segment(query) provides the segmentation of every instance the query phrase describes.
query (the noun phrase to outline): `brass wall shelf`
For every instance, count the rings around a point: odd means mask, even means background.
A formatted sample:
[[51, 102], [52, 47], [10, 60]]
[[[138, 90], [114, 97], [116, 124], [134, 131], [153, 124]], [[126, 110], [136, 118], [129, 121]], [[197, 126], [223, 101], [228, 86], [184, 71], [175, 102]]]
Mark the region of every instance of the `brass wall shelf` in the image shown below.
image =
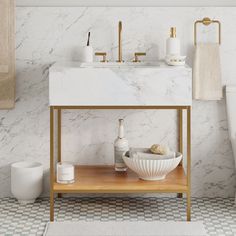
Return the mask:
[[[141, 193], [177, 193], [177, 197], [181, 197], [186, 193], [187, 203], [187, 207], [186, 211], [187, 215], [187, 221], [191, 221], [191, 106], [50, 106], [50, 221], [54, 221], [54, 196], [57, 192], [58, 197], [62, 197], [61, 193]], [[174, 109], [178, 111], [178, 148], [181, 153], [183, 153], [183, 119], [184, 119], [183, 115], [184, 111], [186, 112], [187, 154], [186, 161], [187, 159], [187, 171], [185, 172], [181, 162], [179, 166], [168, 175], [164, 181], [141, 181], [136, 174], [130, 170], [126, 173], [122, 173], [120, 174], [115, 172], [113, 167], [109, 166], [76, 166], [75, 175], [75, 183], [66, 185], [56, 183], [55, 174], [55, 165], [54, 158], [55, 154], [54, 145], [57, 141], [57, 162], [62, 161], [61, 152], [61, 118], [63, 109]], [[55, 126], [57, 130], [57, 138], [54, 137]], [[57, 111], [57, 121], [55, 125], [55, 111]]]

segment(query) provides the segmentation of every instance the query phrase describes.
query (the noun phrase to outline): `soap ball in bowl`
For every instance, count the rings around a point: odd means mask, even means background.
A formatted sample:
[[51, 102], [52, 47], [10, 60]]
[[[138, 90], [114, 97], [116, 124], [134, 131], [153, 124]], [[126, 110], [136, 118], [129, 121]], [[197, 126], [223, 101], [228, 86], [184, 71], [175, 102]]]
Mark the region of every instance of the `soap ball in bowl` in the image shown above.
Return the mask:
[[150, 149], [150, 151], [154, 154], [162, 155], [166, 155], [169, 154], [170, 150], [168, 146], [164, 145], [157, 144], [153, 144]]

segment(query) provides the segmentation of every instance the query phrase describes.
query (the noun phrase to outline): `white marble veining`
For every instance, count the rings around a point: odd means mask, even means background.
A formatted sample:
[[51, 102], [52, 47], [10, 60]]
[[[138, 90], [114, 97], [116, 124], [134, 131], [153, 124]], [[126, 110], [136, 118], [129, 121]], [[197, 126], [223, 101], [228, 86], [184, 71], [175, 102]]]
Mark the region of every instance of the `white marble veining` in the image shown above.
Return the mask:
[[[79, 47], [85, 45], [87, 32], [91, 31], [91, 42], [95, 51], [107, 51], [109, 61], [115, 61], [117, 57], [117, 24], [120, 19], [123, 23], [123, 55], [125, 60], [131, 61], [135, 51], [146, 51], [148, 56], [144, 60], [154, 61], [164, 58], [165, 48], [165, 40], [169, 34], [169, 29], [172, 25], [177, 27], [177, 35], [181, 39], [182, 55], [188, 55], [188, 64], [192, 65], [193, 39], [193, 22], [206, 16], [219, 19], [222, 23], [222, 36], [221, 55], [223, 84], [236, 83], [235, 59], [236, 55], [236, 28], [232, 26], [232, 22], [236, 22], [236, 8], [205, 8], [201, 7], [171, 8], [122, 8], [50, 7], [46, 8], [34, 7], [16, 8], [16, 64], [17, 68], [16, 91], [16, 108], [8, 111], [0, 111], [0, 196], [10, 196], [10, 163], [20, 160], [36, 160], [44, 164], [45, 174], [48, 174], [49, 159], [48, 67], [56, 61], [71, 60], [78, 58]], [[173, 150], [176, 146], [176, 115], [174, 111], [103, 110], [97, 111], [88, 110], [78, 111], [74, 110], [64, 112], [62, 121], [63, 143], [62, 149], [63, 159], [72, 160], [80, 163], [109, 164], [113, 163], [113, 142], [117, 134], [117, 119], [121, 117], [125, 119], [126, 135], [132, 146], [145, 147], [157, 142], [167, 143]], [[235, 186], [235, 170], [231, 146], [229, 141], [225, 105], [225, 100], [204, 102], [198, 101], [193, 101], [192, 120], [192, 188], [193, 196], [220, 196], [225, 197], [234, 196]], [[203, 29], [201, 36], [205, 40], [209, 34], [215, 40], [215, 30], [212, 26]], [[44, 183], [48, 183], [47, 175]]]
[[78, 105], [83, 106], [143, 106], [147, 105], [166, 106], [176, 105], [181, 106], [192, 105], [192, 71], [188, 66], [174, 67], [168, 66], [163, 63], [157, 66], [146, 66], [137, 64], [132, 66], [123, 64], [120, 68], [110, 67], [108, 62], [107, 67], [100, 68], [90, 67], [84, 67], [79, 63], [74, 63], [68, 62], [66, 63], [59, 63], [52, 66], [49, 71], [49, 104], [52, 106], [74, 106]]

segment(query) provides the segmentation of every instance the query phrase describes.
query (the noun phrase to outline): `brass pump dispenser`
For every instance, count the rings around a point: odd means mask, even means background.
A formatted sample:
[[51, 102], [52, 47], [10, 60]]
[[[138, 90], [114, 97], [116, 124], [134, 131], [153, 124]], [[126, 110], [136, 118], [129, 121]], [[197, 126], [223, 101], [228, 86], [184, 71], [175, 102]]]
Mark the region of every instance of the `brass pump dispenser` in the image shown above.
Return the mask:
[[172, 38], [176, 38], [176, 27], [171, 27], [170, 30], [170, 37]]

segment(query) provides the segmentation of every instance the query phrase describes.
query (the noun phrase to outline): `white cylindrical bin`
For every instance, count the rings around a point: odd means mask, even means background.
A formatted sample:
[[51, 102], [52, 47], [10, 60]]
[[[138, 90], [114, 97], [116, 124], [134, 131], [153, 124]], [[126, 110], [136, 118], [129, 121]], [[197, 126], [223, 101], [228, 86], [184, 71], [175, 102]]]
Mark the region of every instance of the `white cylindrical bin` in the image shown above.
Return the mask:
[[11, 166], [11, 191], [14, 197], [16, 197], [18, 201], [22, 204], [33, 203], [38, 196], [42, 193], [43, 185], [43, 167], [41, 163], [35, 162], [31, 162], [24, 161], [20, 162], [14, 163]]
[[69, 163], [65, 163], [66, 162], [62, 163], [58, 163], [57, 166], [57, 182], [63, 184], [69, 184], [74, 182], [74, 165]]

